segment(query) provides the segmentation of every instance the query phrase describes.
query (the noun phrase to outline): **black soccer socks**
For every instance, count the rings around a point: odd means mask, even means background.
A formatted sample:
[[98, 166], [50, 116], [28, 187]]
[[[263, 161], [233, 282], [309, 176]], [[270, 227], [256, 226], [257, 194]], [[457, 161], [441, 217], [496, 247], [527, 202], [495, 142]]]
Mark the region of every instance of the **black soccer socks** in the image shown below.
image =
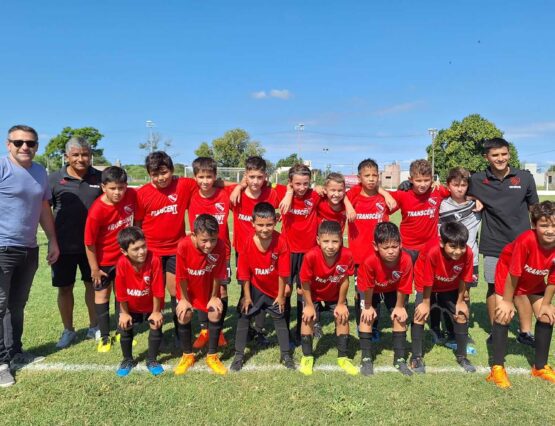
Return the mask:
[[[393, 342], [394, 362], [400, 359], [405, 359], [405, 349], [406, 335], [406, 331], [399, 332], [393, 331], [393, 335], [392, 338]], [[420, 339], [421, 342], [423, 341]]]
[[220, 321], [215, 322], [209, 321], [208, 325], [209, 335], [209, 342], [208, 355], [217, 353], [218, 346], [218, 342], [221, 329], [221, 325]]
[[163, 336], [162, 329], [150, 329], [148, 340], [148, 350], [147, 361], [149, 362], [156, 361], [159, 351]]
[[104, 303], [95, 303], [95, 309], [97, 317], [98, 325], [102, 338], [109, 338], [110, 329], [109, 306], [109, 302]]
[[454, 322], [453, 325], [456, 343], [457, 344], [456, 355], [458, 357], [466, 357], [466, 353], [468, 340], [468, 323], [462, 323]]
[[339, 358], [348, 356], [348, 348], [347, 350], [349, 334], [342, 334], [336, 336], [337, 341], [337, 345], [338, 355]]
[[301, 335], [301, 344], [302, 348], [303, 356], [312, 356], [312, 350], [313, 336], [311, 335]]
[[547, 323], [537, 321], [535, 327], [535, 369], [543, 369], [547, 363], [549, 354], [550, 343], [552, 338], [553, 326]]
[[192, 329], [191, 322], [186, 324], [182, 324], [178, 323], [178, 327], [177, 327], [179, 339], [181, 343], [181, 346], [183, 354], [192, 354]]
[[504, 325], [494, 322], [492, 330], [493, 361], [493, 365], [504, 365], [504, 359], [506, 354], [508, 341], [508, 335], [509, 325]]
[[126, 330], [120, 330], [120, 345], [122, 350], [123, 358], [126, 359], [133, 359], [132, 353], [133, 331], [133, 327]]
[[371, 342], [372, 333], [370, 332], [360, 332], [359, 335], [360, 346], [361, 352], [361, 358], [363, 359], [367, 358], [371, 358], [372, 346], [372, 340]]
[[417, 324], [413, 322], [411, 326], [411, 330], [412, 352], [412, 357], [422, 357], [423, 351], [423, 340], [424, 324]]

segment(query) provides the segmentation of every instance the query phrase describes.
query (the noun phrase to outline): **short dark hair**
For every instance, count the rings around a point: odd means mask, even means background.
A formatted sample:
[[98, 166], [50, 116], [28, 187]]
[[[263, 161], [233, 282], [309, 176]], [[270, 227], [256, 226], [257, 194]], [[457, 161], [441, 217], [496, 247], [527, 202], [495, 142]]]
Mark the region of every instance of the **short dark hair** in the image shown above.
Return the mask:
[[468, 229], [462, 223], [453, 221], [442, 224], [440, 228], [440, 233], [441, 241], [445, 244], [452, 244], [458, 247], [463, 247], [467, 244], [469, 236]]
[[498, 137], [496, 138], [488, 139], [483, 142], [482, 151], [483, 149], [483, 154], [488, 154], [491, 149], [496, 149], [505, 147], [509, 150], [509, 144], [505, 139]]
[[111, 166], [102, 171], [101, 178], [101, 182], [105, 185], [109, 183], [127, 183], [127, 174], [123, 168], [116, 166]]
[[401, 237], [399, 229], [394, 223], [390, 222], [381, 222], [376, 225], [374, 233], [374, 242], [377, 244], [382, 244], [391, 241], [401, 243]]
[[335, 221], [329, 221], [325, 220], [319, 225], [318, 230], [318, 234], [319, 236], [325, 234], [337, 235], [342, 236], [342, 232], [341, 227], [339, 223]]
[[468, 184], [470, 180], [470, 172], [464, 168], [462, 167], [456, 167], [451, 169], [450, 168], [446, 181], [447, 185], [448, 184], [453, 181], [463, 181], [467, 183]]
[[345, 180], [344, 176], [341, 173], [333, 172], [329, 174], [328, 174], [325, 180], [324, 185], [326, 186], [331, 182], [335, 182], [341, 184], [345, 187]]
[[136, 226], [132, 226], [127, 228], [122, 229], [118, 234], [117, 239], [119, 245], [122, 250], [127, 251], [130, 245], [136, 242], [142, 240], [146, 240], [142, 229]]
[[288, 176], [289, 180], [293, 180], [292, 179], [295, 175], [302, 176], [308, 176], [310, 179], [312, 175], [309, 167], [303, 164], [296, 164], [290, 168], [288, 174]]
[[274, 206], [267, 202], [260, 202], [254, 207], [253, 212], [253, 216], [252, 214], [253, 222], [257, 218], [269, 219], [270, 218], [276, 221], [276, 214]]
[[245, 165], [245, 169], [247, 172], [252, 170], [266, 172], [267, 166], [266, 162], [262, 157], [258, 156], [251, 156], [246, 159]]
[[159, 171], [162, 167], [166, 167], [173, 172], [174, 168], [173, 162], [170, 156], [166, 152], [162, 151], [155, 151], [147, 155], [145, 159], [145, 166], [148, 173], [155, 172]]
[[200, 233], [205, 232], [210, 235], [214, 235], [219, 233], [219, 226], [217, 220], [212, 215], [208, 214], [201, 214], [195, 218], [193, 228], [194, 234], [198, 235]]
[[21, 124], [19, 124], [11, 127], [8, 131], [8, 137], [12, 132], [17, 131], [21, 131], [31, 133], [33, 134], [37, 142], [38, 142], [38, 134], [35, 129], [29, 126]]
[[551, 201], [547, 200], [540, 203], [535, 204], [531, 206], [530, 213], [531, 221], [534, 225], [542, 218], [550, 219], [555, 217], [555, 203]]
[[217, 173], [217, 165], [216, 161], [212, 158], [208, 157], [199, 157], [194, 160], [192, 164], [193, 170], [193, 174], [196, 176], [199, 172], [203, 171], [207, 171], [212, 172], [215, 176]]
[[365, 159], [361, 161], [358, 166], [358, 173], [359, 173], [365, 168], [375, 168], [378, 172], [379, 170], [379, 169], [378, 165], [375, 160], [371, 159]]
[[430, 162], [424, 159], [420, 159], [414, 161], [410, 164], [409, 171], [411, 178], [418, 175], [423, 176], [432, 176], [432, 168]]

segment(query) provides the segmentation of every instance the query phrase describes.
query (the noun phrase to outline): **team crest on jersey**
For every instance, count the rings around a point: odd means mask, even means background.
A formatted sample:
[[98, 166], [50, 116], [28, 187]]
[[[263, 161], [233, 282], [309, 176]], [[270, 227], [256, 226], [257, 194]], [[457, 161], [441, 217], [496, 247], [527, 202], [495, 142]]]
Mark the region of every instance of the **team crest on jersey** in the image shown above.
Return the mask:
[[276, 253], [272, 253], [271, 255], [271, 259], [274, 261], [276, 261], [278, 258], [278, 254]]
[[345, 273], [347, 270], [347, 265], [337, 265], [336, 267], [336, 271], [341, 274]]
[[308, 200], [304, 200], [305, 207], [306, 205], [308, 208], [312, 208], [313, 207], [313, 203], [312, 201], [307, 199]]
[[146, 284], [149, 285], [150, 285], [150, 276], [146, 275], [148, 276], [143, 276], [143, 278]]
[[224, 203], [215, 203], [215, 207], [218, 212], [223, 212], [221, 213], [225, 212], [225, 207]]
[[510, 181], [511, 185], [519, 185], [520, 183], [521, 182], [519, 177], [515, 176], [513, 177], [511, 177]]
[[429, 198], [428, 201], [430, 205], [435, 206], [437, 205], [437, 200], [434, 198]]
[[381, 212], [383, 212], [385, 210], [385, 206], [380, 202], [377, 202], [376, 205], [376, 209]]
[[134, 212], [133, 205], [129, 204], [129, 205], [124, 206], [124, 211], [128, 214], [132, 214]]
[[210, 263], [215, 263], [217, 262], [219, 258], [219, 254], [215, 254], [209, 253], [208, 255], [207, 253], [207, 258]]
[[488, 185], [490, 182], [488, 178], [484, 178], [482, 181], [483, 184]]
[[172, 202], [176, 202], [178, 197], [177, 194], [172, 194], [168, 196], [168, 199]]
[[453, 266], [453, 271], [457, 273], [460, 273], [462, 270], [462, 266], [460, 265], [457, 265]]
[[393, 276], [394, 280], [399, 280], [402, 274], [401, 271], [393, 271], [392, 274], [392, 278]]

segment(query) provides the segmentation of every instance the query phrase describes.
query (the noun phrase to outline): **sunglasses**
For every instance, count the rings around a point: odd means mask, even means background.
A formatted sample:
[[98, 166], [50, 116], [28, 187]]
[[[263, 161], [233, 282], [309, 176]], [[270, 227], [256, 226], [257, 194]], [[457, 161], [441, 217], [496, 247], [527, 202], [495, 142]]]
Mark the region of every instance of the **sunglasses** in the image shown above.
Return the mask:
[[8, 139], [8, 141], [14, 145], [15, 147], [20, 148], [24, 145], [22, 144], [26, 144], [28, 148], [34, 148], [38, 143], [38, 141], [34, 140], [12, 140]]

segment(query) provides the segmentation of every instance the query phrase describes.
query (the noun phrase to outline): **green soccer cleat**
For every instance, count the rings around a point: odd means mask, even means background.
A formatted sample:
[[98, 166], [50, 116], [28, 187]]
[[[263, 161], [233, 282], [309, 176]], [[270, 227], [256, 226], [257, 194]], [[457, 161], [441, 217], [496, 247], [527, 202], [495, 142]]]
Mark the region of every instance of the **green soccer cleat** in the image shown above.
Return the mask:
[[358, 375], [359, 373], [359, 369], [353, 365], [350, 359], [346, 357], [338, 357], [337, 362], [340, 367], [349, 375]]
[[299, 370], [303, 375], [308, 376], [313, 374], [313, 370], [314, 358], [313, 356], [303, 356], [301, 359]]

